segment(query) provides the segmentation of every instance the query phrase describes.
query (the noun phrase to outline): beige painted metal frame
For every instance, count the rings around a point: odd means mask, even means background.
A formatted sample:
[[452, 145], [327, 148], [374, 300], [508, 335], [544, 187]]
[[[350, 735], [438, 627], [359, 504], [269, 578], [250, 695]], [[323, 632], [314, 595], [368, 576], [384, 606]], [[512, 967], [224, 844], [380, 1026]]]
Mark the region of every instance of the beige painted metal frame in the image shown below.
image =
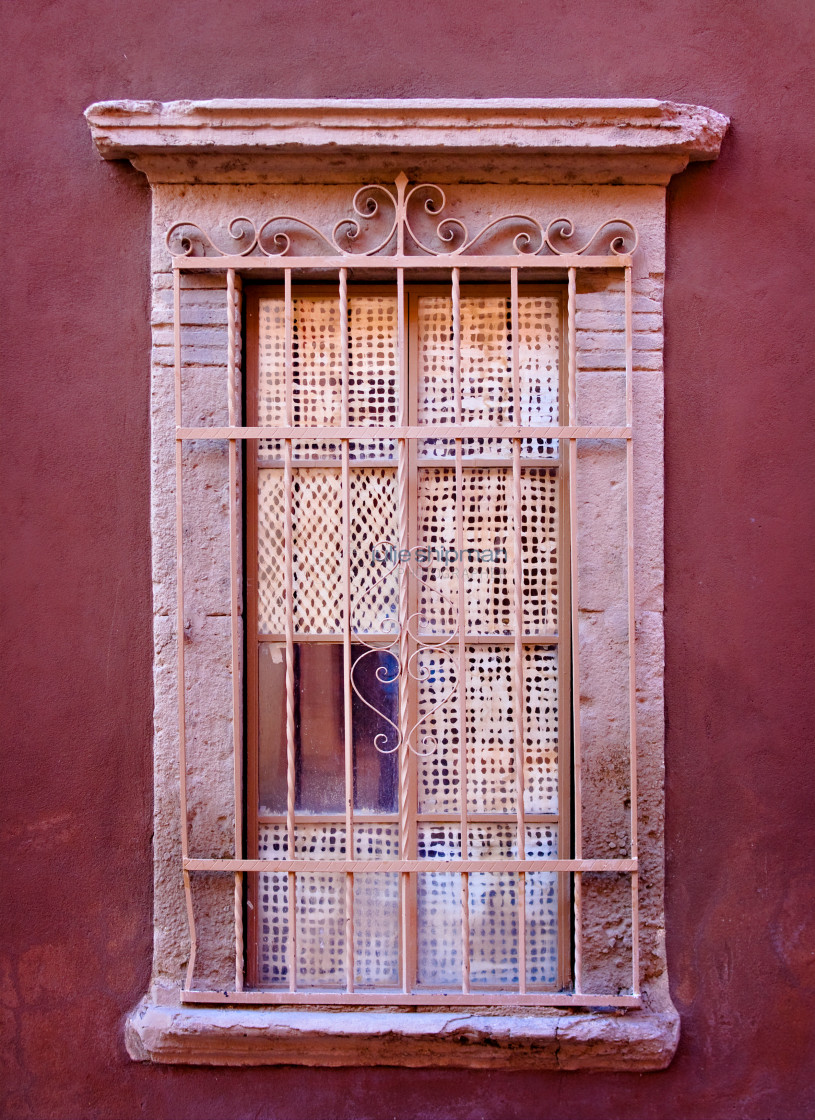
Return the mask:
[[[639, 1006], [639, 950], [634, 629], [632, 386], [633, 352], [631, 256], [617, 253], [605, 256], [410, 256], [399, 243], [396, 255], [385, 257], [173, 257], [175, 416], [176, 420], [177, 634], [184, 634], [183, 535], [183, 444], [189, 440], [227, 440], [229, 445], [230, 578], [235, 826], [235, 858], [199, 859], [190, 856], [188, 822], [184, 642], [177, 642], [182, 870], [191, 945], [182, 1001], [191, 1003], [411, 1005]], [[407, 688], [400, 691], [400, 860], [305, 860], [295, 859], [293, 629], [291, 595], [286, 596], [287, 860], [243, 859], [242, 704], [240, 677], [239, 442], [267, 438], [284, 440], [284, 492], [292, 493], [292, 439], [341, 439], [345, 540], [348, 534], [349, 440], [371, 438], [372, 429], [349, 427], [346, 389], [341, 428], [292, 426], [292, 277], [336, 276], [340, 306], [346, 306], [349, 270], [359, 269], [386, 269], [396, 277], [399, 310], [400, 412], [398, 425], [376, 429], [377, 437], [396, 439], [400, 546], [409, 547], [410, 445], [419, 438], [455, 439], [457, 490], [460, 502], [462, 469], [461, 439], [473, 436], [474, 426], [461, 425], [458, 311], [462, 270], [494, 278], [509, 273], [513, 327], [517, 320], [519, 271], [560, 278], [567, 269], [567, 423], [547, 426], [479, 426], [478, 436], [512, 439], [513, 502], [516, 535], [520, 532], [520, 440], [531, 437], [559, 439], [569, 447], [567, 460], [561, 454], [561, 492], [568, 492], [568, 516], [561, 519], [568, 532], [571, 584], [561, 602], [571, 611], [571, 643], [559, 615], [561, 652], [571, 650], [574, 807], [574, 858], [525, 859], [523, 789], [518, 795], [518, 860], [450, 860], [443, 869], [462, 875], [462, 913], [466, 915], [466, 876], [477, 871], [525, 873], [548, 871], [560, 873], [562, 899], [571, 874], [574, 886], [574, 984], [572, 992], [525, 992], [525, 963], [521, 954], [518, 992], [471, 990], [465, 964], [461, 992], [412, 991], [415, 959], [411, 959], [412, 883], [416, 874], [439, 870], [439, 862], [416, 859], [413, 763], [405, 734], [412, 724]], [[576, 473], [578, 440], [603, 438], [626, 441], [630, 818], [630, 859], [582, 859], [579, 624]], [[576, 424], [576, 281], [579, 268], [624, 270], [626, 425], [614, 427]], [[449, 275], [454, 310], [456, 425], [418, 425], [407, 417], [406, 369], [405, 272], [443, 268]], [[182, 414], [181, 275], [183, 271], [227, 272], [228, 427], [184, 427]], [[286, 422], [283, 426], [241, 427], [237, 351], [238, 268], [244, 276], [282, 275], [285, 295]], [[347, 992], [296, 992], [296, 872], [343, 872], [352, 933], [349, 938]], [[582, 874], [586, 872], [628, 873], [631, 877], [632, 937], [632, 993], [615, 996], [582, 991]], [[353, 991], [353, 875], [384, 871], [401, 874], [401, 992]], [[243, 878], [257, 872], [287, 872], [292, 919], [289, 946], [290, 991], [243, 991]], [[233, 874], [235, 886], [235, 987], [231, 992], [193, 990], [197, 943], [190, 875], [201, 871]], [[346, 675], [345, 771], [348, 842], [353, 844], [353, 800], [348, 685]], [[410, 652], [406, 621], [411, 611], [407, 573], [403, 571], [398, 589], [404, 665]], [[285, 564], [290, 587], [292, 570], [292, 516], [289, 502], [285, 522]], [[515, 603], [516, 689], [522, 686], [523, 662], [517, 657], [519, 600]], [[349, 610], [341, 639], [347, 668], [350, 661]], [[516, 742], [523, 746], [521, 705], [516, 704]], [[463, 843], [467, 834], [467, 802], [463, 795], [461, 818]], [[560, 944], [569, 921], [565, 906], [561, 905]], [[517, 380], [517, 331], [513, 329], [513, 372]], [[351, 586], [346, 565], [342, 590], [347, 604]], [[464, 672], [462, 639], [458, 640], [459, 671]], [[257, 718], [249, 704], [250, 735]], [[346, 338], [343, 343], [343, 367], [348, 363]]]

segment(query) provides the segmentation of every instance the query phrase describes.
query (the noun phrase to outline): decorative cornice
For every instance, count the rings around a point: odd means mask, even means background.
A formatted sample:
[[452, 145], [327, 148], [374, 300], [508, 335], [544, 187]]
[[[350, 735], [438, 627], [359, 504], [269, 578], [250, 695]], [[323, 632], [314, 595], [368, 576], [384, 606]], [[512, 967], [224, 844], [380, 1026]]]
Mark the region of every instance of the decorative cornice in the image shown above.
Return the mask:
[[410, 174], [412, 160], [426, 171], [447, 168], [452, 178], [461, 179], [464, 168], [479, 181], [514, 179], [521, 181], [663, 181], [692, 160], [716, 159], [729, 122], [725, 116], [704, 107], [649, 99], [599, 100], [493, 100], [251, 100], [170, 101], [113, 101], [94, 104], [85, 111], [96, 147], [105, 159], [129, 159], [155, 179], [188, 180], [209, 173], [215, 181], [248, 181], [247, 176], [286, 180], [321, 171], [320, 180], [347, 181], [345, 172], [389, 167], [398, 159]]

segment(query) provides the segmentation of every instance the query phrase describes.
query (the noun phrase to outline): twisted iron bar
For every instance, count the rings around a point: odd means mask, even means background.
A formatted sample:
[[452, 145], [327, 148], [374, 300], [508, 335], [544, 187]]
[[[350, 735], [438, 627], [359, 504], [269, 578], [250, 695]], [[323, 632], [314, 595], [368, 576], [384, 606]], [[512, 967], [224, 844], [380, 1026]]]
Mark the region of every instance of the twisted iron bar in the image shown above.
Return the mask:
[[[565, 217], [554, 218], [546, 225], [528, 214], [510, 213], [491, 220], [471, 237], [466, 222], [454, 216], [440, 217], [448, 204], [444, 189], [433, 183], [420, 183], [410, 187], [403, 173], [395, 179], [396, 192], [381, 184], [368, 184], [356, 190], [352, 202], [353, 216], [339, 219], [328, 234], [302, 218], [286, 214], [274, 215], [258, 225], [253, 219], [241, 215], [230, 220], [226, 232], [235, 244], [224, 249], [194, 221], [186, 220], [173, 223], [165, 237], [167, 247], [173, 257], [208, 256], [265, 256], [270, 258], [295, 257], [297, 235], [319, 243], [323, 255], [335, 254], [347, 258], [402, 254], [407, 244], [418, 255], [455, 258], [480, 247], [499, 235], [511, 236], [514, 253], [520, 256], [584, 255], [593, 245], [598, 252], [618, 256], [635, 253], [639, 237], [632, 223], [622, 218], [610, 218], [601, 223], [578, 249], [570, 244], [577, 233], [573, 221]], [[433, 244], [417, 231], [416, 218], [423, 213], [439, 219], [431, 233]], [[384, 210], [393, 210], [390, 218], [385, 217]], [[380, 225], [379, 234], [373, 235], [374, 226]], [[386, 229], [383, 235], [381, 223], [384, 216]], [[374, 244], [366, 246], [366, 239], [373, 238]]]

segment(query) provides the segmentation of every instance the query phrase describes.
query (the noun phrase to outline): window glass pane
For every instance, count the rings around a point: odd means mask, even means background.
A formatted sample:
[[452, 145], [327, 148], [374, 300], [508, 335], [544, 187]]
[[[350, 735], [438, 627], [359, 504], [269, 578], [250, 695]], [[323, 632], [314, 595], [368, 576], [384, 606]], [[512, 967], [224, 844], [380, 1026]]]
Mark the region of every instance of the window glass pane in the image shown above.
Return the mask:
[[[513, 480], [511, 468], [477, 467], [464, 469], [462, 493], [462, 557], [456, 553], [456, 474], [453, 466], [440, 465], [419, 470], [418, 548], [420, 557], [428, 561], [422, 568], [420, 627], [425, 634], [451, 633], [456, 625], [459, 575], [464, 577], [467, 606], [467, 627], [470, 634], [508, 635], [514, 631], [515, 557], [516, 540], [513, 519]], [[554, 469], [528, 468], [521, 474], [521, 540], [523, 583], [523, 628], [529, 633], [553, 633], [557, 630], [558, 564], [558, 476]]]
[[[345, 874], [305, 872], [296, 874], [297, 968], [297, 988], [337, 989], [345, 987], [346, 969], [346, 939]], [[298, 826], [296, 854], [300, 857], [315, 860], [346, 859], [345, 829], [343, 825]]]
[[[526, 907], [526, 979], [530, 989], [555, 988], [557, 980], [558, 952], [558, 889], [559, 872], [532, 872], [525, 875]], [[526, 857], [530, 859], [558, 859], [558, 826], [553, 823], [526, 826]]]
[[339, 468], [316, 468], [293, 471], [292, 493], [288, 499], [284, 489], [284, 471], [277, 469], [263, 469], [258, 472], [258, 608], [260, 633], [281, 634], [285, 631], [285, 520], [287, 504], [291, 502], [292, 522], [292, 562], [294, 589], [292, 604], [294, 628], [297, 634], [337, 634], [342, 627], [342, 505], [341, 474]]
[[397, 665], [395, 656], [386, 650], [373, 650], [355, 644], [352, 648], [353, 670], [352, 710], [354, 754], [354, 803], [357, 811], [396, 812], [398, 760], [397, 739], [399, 683], [396, 675]]
[[460, 716], [458, 694], [458, 675], [457, 648], [419, 650], [417, 661], [417, 692], [420, 742], [419, 747], [421, 752], [416, 761], [418, 784], [418, 810], [423, 813], [460, 813]]
[[[259, 873], [256, 896], [258, 909], [257, 924], [257, 962], [259, 983], [265, 987], [287, 987], [289, 975], [289, 961], [287, 949], [291, 937], [288, 906], [288, 875], [284, 873]], [[280, 825], [260, 825], [258, 837], [258, 858], [271, 860], [287, 858], [288, 852], [285, 827]]]
[[[296, 980], [298, 988], [336, 989], [345, 986], [345, 876], [337, 873], [303, 872], [295, 875], [297, 940], [296, 965]], [[259, 978], [262, 986], [287, 988], [289, 979], [289, 949], [292, 932], [289, 911], [289, 876], [285, 873], [260, 873], [259, 878], [259, 939], [258, 952]], [[319, 825], [297, 826], [295, 833], [295, 854], [297, 858], [313, 860], [333, 860], [346, 858], [345, 830], [343, 825]], [[285, 825], [261, 825], [259, 832], [259, 857], [267, 859], [288, 859], [288, 837]]]
[[492, 873], [477, 872], [469, 875], [470, 939], [470, 981], [473, 988], [482, 987], [488, 989], [514, 987], [518, 981], [518, 905], [518, 875], [512, 872]]
[[559, 804], [558, 770], [559, 766], [558, 653], [555, 647], [524, 647], [524, 662], [525, 709], [524, 714], [524, 800], [526, 813], [557, 813]]
[[[296, 807], [299, 812], [345, 812], [343, 648], [339, 643], [297, 643], [295, 647], [295, 705]], [[352, 733], [354, 748], [354, 800], [357, 811], [397, 812], [398, 769], [395, 726], [398, 722], [398, 684], [395, 658], [386, 650], [372, 650], [358, 644], [351, 647], [354, 669], [352, 696]], [[287, 794], [285, 687], [285, 647], [280, 643], [259, 643], [259, 807], [266, 814], [286, 813]]]
[[[461, 301], [462, 422], [468, 423], [522, 423], [526, 425], [556, 425], [559, 421], [560, 302], [557, 296], [519, 294], [518, 306], [518, 348], [521, 397], [519, 418], [517, 404], [513, 401], [511, 357], [512, 351], [510, 295], [468, 295], [464, 290]], [[453, 423], [455, 419], [454, 394], [452, 375], [452, 302], [449, 296], [422, 296], [418, 302], [419, 383], [418, 388], [419, 423]], [[463, 454], [511, 459], [511, 442], [493, 438], [476, 438], [464, 441]], [[524, 441], [522, 456], [550, 457], [557, 456], [557, 441], [537, 439]], [[428, 458], [454, 455], [452, 442], [440, 440], [422, 441], [420, 453]]]
[[[291, 503], [292, 517], [292, 561], [294, 581], [293, 619], [296, 634], [341, 633], [344, 617], [342, 550], [342, 479], [340, 467], [317, 467], [293, 471]], [[396, 471], [388, 467], [369, 467], [350, 471], [352, 630], [358, 634], [392, 632], [397, 608], [398, 574], [385, 574], [394, 566], [391, 552], [399, 538], [396, 520]], [[287, 504], [281, 469], [263, 468], [258, 473], [258, 607], [260, 632], [281, 635], [285, 629], [285, 601], [282, 591], [285, 584], [285, 520]]]
[[513, 671], [514, 651], [510, 646], [495, 646], [467, 647], [467, 717], [466, 736], [468, 773], [467, 794], [469, 813], [517, 813], [516, 759], [513, 705], [515, 701]]
[[[398, 355], [397, 304], [395, 294], [349, 295], [347, 328], [349, 347], [348, 419], [352, 426], [375, 427], [396, 424], [398, 406]], [[292, 302], [292, 363], [293, 367], [292, 404], [294, 425], [341, 425], [343, 417], [342, 366], [342, 329], [337, 291], [328, 291], [324, 294], [296, 296]], [[259, 300], [260, 353], [259, 358], [258, 419], [262, 425], [281, 425], [285, 420], [285, 352], [284, 303], [283, 296]], [[395, 459], [395, 441], [373, 438], [351, 444], [352, 460]], [[340, 456], [337, 442], [309, 443], [297, 441], [294, 459], [321, 459]], [[258, 446], [259, 457], [267, 461], [279, 460], [282, 452], [279, 442], [264, 440]]]
[[[428, 987], [452, 986], [460, 989], [462, 974], [461, 944], [462, 934], [462, 891], [461, 874], [429, 871], [417, 874], [417, 938], [418, 942], [417, 979], [419, 986]], [[419, 824], [417, 855], [419, 859], [438, 859], [441, 868], [445, 860], [461, 858], [461, 832], [458, 826]]]
[[456, 629], [459, 578], [464, 578], [467, 609], [466, 622], [470, 634], [510, 634], [513, 626], [514, 540], [511, 511], [512, 495], [511, 471], [501, 468], [471, 468], [464, 471], [461, 503], [463, 520], [462, 533], [462, 557], [456, 551], [456, 475], [453, 467], [441, 466], [418, 471], [419, 506], [418, 517], [418, 542], [422, 557], [427, 556], [427, 564], [422, 570], [420, 626], [422, 633], [449, 634]]
[[[490, 988], [512, 986], [518, 981], [518, 874], [513, 872], [489, 873], [477, 872], [469, 875], [470, 939], [470, 978], [472, 986]], [[514, 859], [518, 856], [517, 828], [514, 824], [473, 824], [469, 831], [469, 856], [474, 859]]]
[[[355, 984], [356, 988], [396, 988], [399, 981], [399, 874], [390, 872], [371, 872], [354, 875], [354, 928]], [[354, 858], [362, 860], [386, 860], [399, 858], [398, 824], [360, 824], [355, 827]]]
[[397, 628], [398, 596], [398, 577], [396, 558], [398, 543], [396, 472], [393, 468], [368, 467], [351, 470], [349, 479], [351, 515], [350, 538], [350, 558], [351, 631], [356, 635], [396, 633]]
[[297, 749], [296, 760], [296, 809], [304, 811], [322, 813], [343, 811], [345, 789], [344, 766], [343, 687], [343, 649], [338, 643], [301, 643], [295, 646], [295, 720]]
[[[295, 768], [296, 810], [311, 812], [344, 812], [343, 687], [343, 652], [341, 646], [331, 643], [302, 643], [294, 646]], [[259, 643], [259, 805], [262, 813], [285, 814], [287, 806], [287, 776], [285, 647], [280, 643]]]
[[258, 644], [258, 797], [260, 813], [281, 814], [286, 812], [286, 726], [285, 703], [285, 648], [282, 644], [262, 642]]

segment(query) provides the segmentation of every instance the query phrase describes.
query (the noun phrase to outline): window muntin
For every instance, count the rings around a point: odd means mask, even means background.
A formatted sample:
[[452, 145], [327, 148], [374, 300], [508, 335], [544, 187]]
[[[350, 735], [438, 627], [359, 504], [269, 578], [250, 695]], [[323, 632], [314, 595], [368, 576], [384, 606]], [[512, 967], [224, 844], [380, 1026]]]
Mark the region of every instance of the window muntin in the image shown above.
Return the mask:
[[[568, 702], [558, 662], [569, 667], [568, 646], [557, 619], [569, 616], [563, 581], [565, 482], [556, 439], [505, 437], [502, 427], [563, 424], [561, 290], [533, 285], [461, 285], [456, 272], [450, 286], [308, 288], [249, 290], [249, 423], [371, 428], [371, 439], [257, 440], [248, 457], [250, 595], [248, 621], [250, 858], [313, 860], [309, 871], [265, 872], [251, 880], [250, 984], [283, 992], [385, 993], [440, 998], [438, 989], [520, 995], [564, 988], [569, 975], [569, 882], [565, 874], [504, 864], [568, 857]], [[421, 861], [422, 871], [321, 871], [321, 861], [395, 860]], [[399, 440], [393, 430], [401, 419], [414, 427], [411, 438]], [[362, 774], [376, 786], [375, 798], [361, 796]], [[445, 869], [467, 860], [492, 861], [468, 870]]]

